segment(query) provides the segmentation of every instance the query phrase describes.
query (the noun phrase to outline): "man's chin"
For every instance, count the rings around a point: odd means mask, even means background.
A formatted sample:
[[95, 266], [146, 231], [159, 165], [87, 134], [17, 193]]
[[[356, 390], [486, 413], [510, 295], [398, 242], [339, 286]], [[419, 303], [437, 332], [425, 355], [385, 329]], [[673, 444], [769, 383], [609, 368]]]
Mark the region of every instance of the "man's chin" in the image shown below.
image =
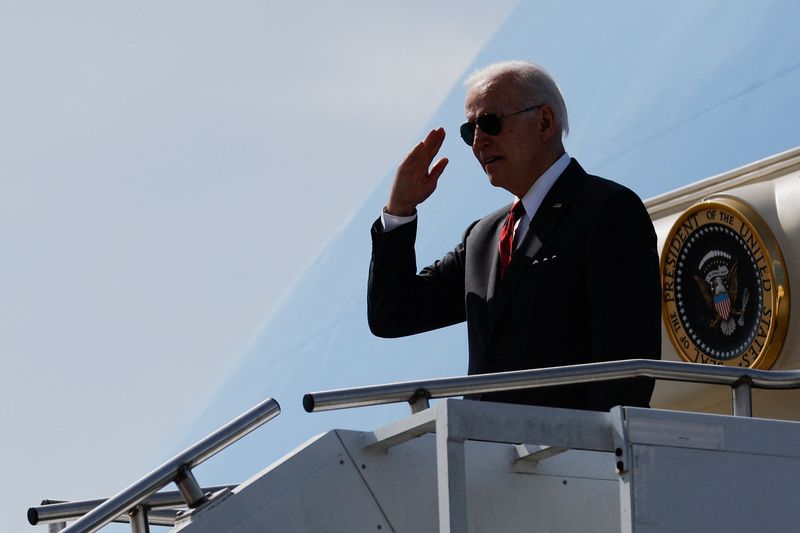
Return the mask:
[[502, 177], [495, 173], [487, 172], [487, 176], [489, 181], [492, 186], [497, 187], [504, 188], [503, 185], [504, 181], [503, 181]]

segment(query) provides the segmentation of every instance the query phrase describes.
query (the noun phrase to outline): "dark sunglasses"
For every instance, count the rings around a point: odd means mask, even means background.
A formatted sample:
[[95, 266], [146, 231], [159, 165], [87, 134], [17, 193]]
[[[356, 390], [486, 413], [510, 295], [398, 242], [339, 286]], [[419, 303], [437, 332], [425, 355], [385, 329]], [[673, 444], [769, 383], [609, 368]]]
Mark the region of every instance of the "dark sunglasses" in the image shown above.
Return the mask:
[[538, 109], [543, 104], [539, 104], [525, 109], [502, 116], [498, 116], [492, 113], [481, 115], [475, 122], [467, 122], [461, 125], [460, 130], [460, 135], [467, 145], [471, 146], [473, 145], [476, 128], [477, 126], [485, 133], [491, 136], [495, 136], [501, 133], [502, 129], [502, 120], [516, 115]]

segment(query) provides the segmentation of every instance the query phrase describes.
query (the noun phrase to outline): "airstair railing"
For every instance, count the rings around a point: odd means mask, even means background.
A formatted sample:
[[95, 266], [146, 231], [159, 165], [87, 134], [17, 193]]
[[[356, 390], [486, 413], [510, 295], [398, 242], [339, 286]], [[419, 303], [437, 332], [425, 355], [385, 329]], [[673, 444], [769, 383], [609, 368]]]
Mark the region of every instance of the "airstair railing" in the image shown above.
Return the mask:
[[409, 402], [414, 413], [428, 407], [428, 399], [475, 394], [607, 381], [627, 378], [646, 377], [662, 380], [727, 385], [732, 388], [733, 416], [752, 416], [751, 388], [772, 389], [800, 389], [800, 371], [772, 371], [713, 365], [644, 359], [625, 360], [527, 370], [402, 382], [307, 393], [303, 398], [303, 406], [307, 412], [313, 412], [403, 402]]
[[[28, 508], [28, 521], [32, 525], [67, 522], [76, 520], [107, 501], [107, 498], [75, 501], [51, 500], [43, 500], [40, 506]], [[148, 509], [148, 522], [153, 525], [173, 526], [179, 512], [185, 510], [186, 502], [179, 491], [170, 491], [168, 492], [158, 492], [145, 500], [142, 505]], [[213, 494], [232, 489], [237, 485], [220, 485], [201, 488], [204, 494]], [[130, 518], [126, 513], [114, 519], [114, 522], [130, 522]]]
[[207, 496], [192, 474], [192, 469], [222, 450], [280, 414], [280, 406], [274, 399], [268, 398], [177, 455], [137, 481], [104, 502], [64, 529], [63, 533], [86, 533], [95, 531], [113, 521], [119, 516], [128, 513], [133, 533], [149, 533], [148, 508], [146, 501], [171, 482], [176, 484], [184, 503], [190, 508], [197, 507], [206, 501]]

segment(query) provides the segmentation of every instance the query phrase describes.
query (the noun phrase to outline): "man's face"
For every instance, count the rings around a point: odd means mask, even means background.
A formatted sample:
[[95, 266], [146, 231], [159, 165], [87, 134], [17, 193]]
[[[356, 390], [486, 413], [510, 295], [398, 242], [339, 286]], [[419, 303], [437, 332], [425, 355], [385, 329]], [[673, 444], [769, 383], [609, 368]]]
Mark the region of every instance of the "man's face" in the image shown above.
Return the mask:
[[[491, 136], [476, 128], [472, 151], [486, 173], [492, 185], [503, 188], [520, 197], [524, 195], [533, 183], [549, 166], [551, 162], [547, 162], [542, 150], [540, 121], [542, 107], [502, 119], [501, 132], [495, 136]], [[517, 86], [507, 80], [490, 79], [470, 89], [465, 104], [467, 121], [474, 121], [484, 114], [493, 114], [502, 117], [541, 103], [529, 101]]]

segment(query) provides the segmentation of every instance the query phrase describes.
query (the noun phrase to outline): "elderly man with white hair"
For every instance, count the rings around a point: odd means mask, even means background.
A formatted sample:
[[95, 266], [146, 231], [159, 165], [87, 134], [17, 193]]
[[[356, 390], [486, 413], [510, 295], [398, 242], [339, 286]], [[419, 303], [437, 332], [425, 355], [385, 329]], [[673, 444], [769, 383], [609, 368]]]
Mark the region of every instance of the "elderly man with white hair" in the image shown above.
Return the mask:
[[[495, 64], [478, 71], [467, 80], [466, 120], [459, 131], [493, 186], [503, 188], [514, 196], [513, 202], [475, 221], [467, 228], [460, 242], [440, 260], [418, 272], [415, 259], [416, 207], [432, 194], [448, 160], [444, 157], [433, 163], [446, 135], [443, 127], [433, 130], [409, 152], [397, 170], [388, 202], [372, 229], [373, 249], [368, 288], [368, 315], [371, 332], [382, 337], [404, 336], [467, 321], [470, 374], [539, 368], [632, 358], [659, 358], [661, 305], [656, 235], [646, 209], [636, 194], [615, 182], [587, 174], [566, 152], [562, 141], [568, 131], [567, 109], [561, 91], [550, 75], [536, 64], [515, 61]], [[472, 399], [605, 411], [616, 405], [648, 406], [654, 381], [637, 379], [477, 395]]]

